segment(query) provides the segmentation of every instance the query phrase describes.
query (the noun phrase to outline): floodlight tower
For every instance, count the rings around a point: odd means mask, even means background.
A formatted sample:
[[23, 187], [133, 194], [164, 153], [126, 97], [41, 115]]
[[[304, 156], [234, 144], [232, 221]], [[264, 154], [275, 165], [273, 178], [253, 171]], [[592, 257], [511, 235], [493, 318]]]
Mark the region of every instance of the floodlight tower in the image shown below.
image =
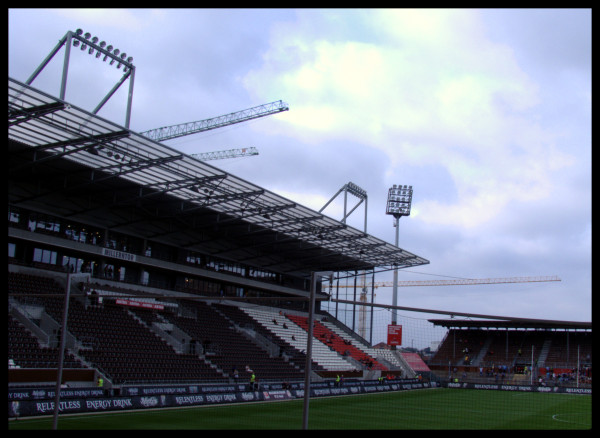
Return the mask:
[[[411, 207], [413, 189], [412, 186], [402, 185], [393, 185], [393, 187], [389, 189], [386, 207], [386, 214], [394, 216], [394, 227], [396, 228], [395, 237], [395, 246], [398, 247], [399, 243], [399, 219], [403, 216], [409, 216]], [[393, 294], [392, 325], [397, 325], [397, 309], [396, 311], [397, 301], [398, 273], [398, 268], [396, 264], [394, 271], [393, 278]], [[396, 345], [392, 345], [391, 348], [396, 349]]]
[[112, 45], [107, 46], [105, 40], [98, 43], [99, 38], [87, 32], [84, 34], [82, 29], [78, 29], [74, 32], [68, 31], [42, 63], [27, 80], [25, 84], [30, 85], [64, 45], [65, 47], [65, 54], [62, 73], [60, 92], [60, 99], [64, 101], [66, 90], [69, 62], [71, 51], [71, 47], [79, 47], [82, 52], [87, 51], [88, 55], [93, 55], [98, 59], [104, 55], [102, 60], [105, 62], [110, 59], [109, 65], [113, 65], [117, 61], [116, 69], [119, 70], [123, 66], [123, 75], [119, 82], [111, 89], [93, 111], [95, 115], [126, 80], [129, 79], [129, 88], [126, 113], [125, 127], [129, 128], [130, 123], [131, 109], [133, 94], [133, 87], [135, 72], [135, 67], [132, 62], [134, 58], [117, 49], [113, 49]]

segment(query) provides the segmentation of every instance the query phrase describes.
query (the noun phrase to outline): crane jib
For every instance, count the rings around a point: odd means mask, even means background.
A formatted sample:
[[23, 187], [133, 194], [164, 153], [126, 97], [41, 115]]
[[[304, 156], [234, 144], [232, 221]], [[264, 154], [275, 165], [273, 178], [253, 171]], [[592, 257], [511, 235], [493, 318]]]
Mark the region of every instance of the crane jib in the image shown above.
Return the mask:
[[169, 126], [143, 132], [141, 134], [155, 141], [163, 141], [184, 136], [243, 122], [289, 110], [289, 106], [280, 100], [224, 115], [208, 119]]

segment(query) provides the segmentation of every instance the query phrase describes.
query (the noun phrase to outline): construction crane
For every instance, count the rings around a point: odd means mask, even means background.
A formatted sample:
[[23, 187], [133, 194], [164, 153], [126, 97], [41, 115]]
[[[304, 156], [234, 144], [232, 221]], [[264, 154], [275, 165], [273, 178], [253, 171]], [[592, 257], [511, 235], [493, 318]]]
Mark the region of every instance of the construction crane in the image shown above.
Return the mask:
[[[278, 113], [289, 110], [289, 106], [280, 100], [240, 111], [209, 119], [163, 127], [143, 132], [141, 134], [155, 141], [164, 141], [206, 131]], [[204, 161], [238, 157], [253, 155], [258, 155], [256, 148], [243, 148], [224, 151], [216, 151], [199, 154], [192, 154], [192, 156]]]
[[223, 127], [278, 113], [289, 110], [289, 106], [280, 100], [273, 102], [209, 119], [163, 127], [143, 132], [141, 134], [155, 141], [164, 141], [193, 134]]
[[[537, 277], [519, 277], [497, 278], [471, 279], [434, 280], [416, 281], [401, 281], [396, 285], [399, 287], [424, 286], [441, 286], [464, 285], [492, 284], [515, 283], [540, 282], [561, 281], [558, 276], [539, 276]], [[376, 288], [383, 287], [393, 287], [393, 282], [376, 282], [372, 285]], [[339, 285], [340, 288], [350, 288], [355, 286], [349, 285]], [[329, 288], [333, 288], [332, 284]]]
[[[475, 285], [484, 284], [524, 283], [529, 282], [540, 282], [561, 281], [559, 277], [555, 276], [542, 276], [538, 277], [519, 277], [497, 278], [471, 279], [435, 280], [415, 281], [402, 281], [397, 284], [398, 287], [433, 286]], [[368, 285], [366, 285], [365, 277], [363, 272], [362, 276], [362, 283], [359, 288], [360, 292], [359, 302], [361, 303], [359, 310], [359, 327], [358, 334], [364, 338], [366, 337], [366, 324], [367, 304]], [[372, 288], [387, 287], [393, 287], [394, 282], [374, 282]], [[354, 288], [354, 285], [340, 285], [334, 286], [329, 284], [330, 292], [334, 288]]]
[[[367, 314], [367, 307], [366, 307], [368, 292], [367, 288], [366, 273], [364, 270], [361, 276], [361, 291], [360, 295], [359, 300], [362, 304], [359, 309], [359, 329], [358, 333], [363, 339], [366, 338], [366, 334], [367, 326], [366, 322]], [[373, 300], [375, 296], [373, 292]]]
[[258, 150], [252, 146], [248, 148], [234, 149], [229, 150], [209, 152], [198, 154], [191, 154], [191, 156], [197, 158], [202, 161], [207, 161], [212, 160], [233, 158], [249, 156], [258, 155]]

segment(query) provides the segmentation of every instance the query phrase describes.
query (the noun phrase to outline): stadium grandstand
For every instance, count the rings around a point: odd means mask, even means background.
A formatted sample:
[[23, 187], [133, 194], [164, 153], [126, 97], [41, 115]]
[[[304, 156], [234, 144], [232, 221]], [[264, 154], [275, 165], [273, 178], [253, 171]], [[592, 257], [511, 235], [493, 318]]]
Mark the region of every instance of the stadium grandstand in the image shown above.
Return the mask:
[[592, 375], [592, 332], [591, 323], [584, 322], [503, 320], [429, 320], [435, 325], [446, 328], [447, 332], [438, 349], [428, 361], [428, 366], [432, 372], [447, 377], [449, 381], [458, 380], [462, 382], [493, 383], [517, 383], [550, 386], [580, 386], [591, 387]]
[[[117, 392], [125, 385], [189, 383], [246, 383], [253, 371], [264, 382], [299, 381], [304, 376], [311, 277], [314, 272], [344, 273], [371, 272], [424, 265], [427, 260], [269, 191], [13, 79], [9, 78], [9, 195], [8, 216], [9, 264], [9, 385], [48, 384], [56, 380], [61, 338], [65, 343], [63, 380], [73, 385], [93, 385], [102, 377], [105, 389]], [[395, 355], [379, 360], [370, 347], [344, 330], [336, 330], [335, 317], [320, 310], [320, 302], [329, 298], [318, 282], [314, 295], [318, 326], [311, 370], [323, 379], [341, 373], [362, 378], [364, 370], [397, 371], [397, 375], [415, 376]], [[60, 323], [67, 322], [64, 338]]]

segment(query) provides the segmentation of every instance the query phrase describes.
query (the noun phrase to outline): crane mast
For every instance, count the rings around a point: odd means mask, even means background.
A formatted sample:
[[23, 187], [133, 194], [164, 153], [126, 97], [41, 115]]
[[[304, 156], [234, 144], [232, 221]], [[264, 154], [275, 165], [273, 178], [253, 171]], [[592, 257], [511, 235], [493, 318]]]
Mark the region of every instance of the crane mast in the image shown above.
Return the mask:
[[206, 131], [270, 115], [289, 110], [289, 106], [280, 100], [239, 111], [208, 119], [169, 126], [158, 128], [140, 133], [154, 141], [163, 141]]

